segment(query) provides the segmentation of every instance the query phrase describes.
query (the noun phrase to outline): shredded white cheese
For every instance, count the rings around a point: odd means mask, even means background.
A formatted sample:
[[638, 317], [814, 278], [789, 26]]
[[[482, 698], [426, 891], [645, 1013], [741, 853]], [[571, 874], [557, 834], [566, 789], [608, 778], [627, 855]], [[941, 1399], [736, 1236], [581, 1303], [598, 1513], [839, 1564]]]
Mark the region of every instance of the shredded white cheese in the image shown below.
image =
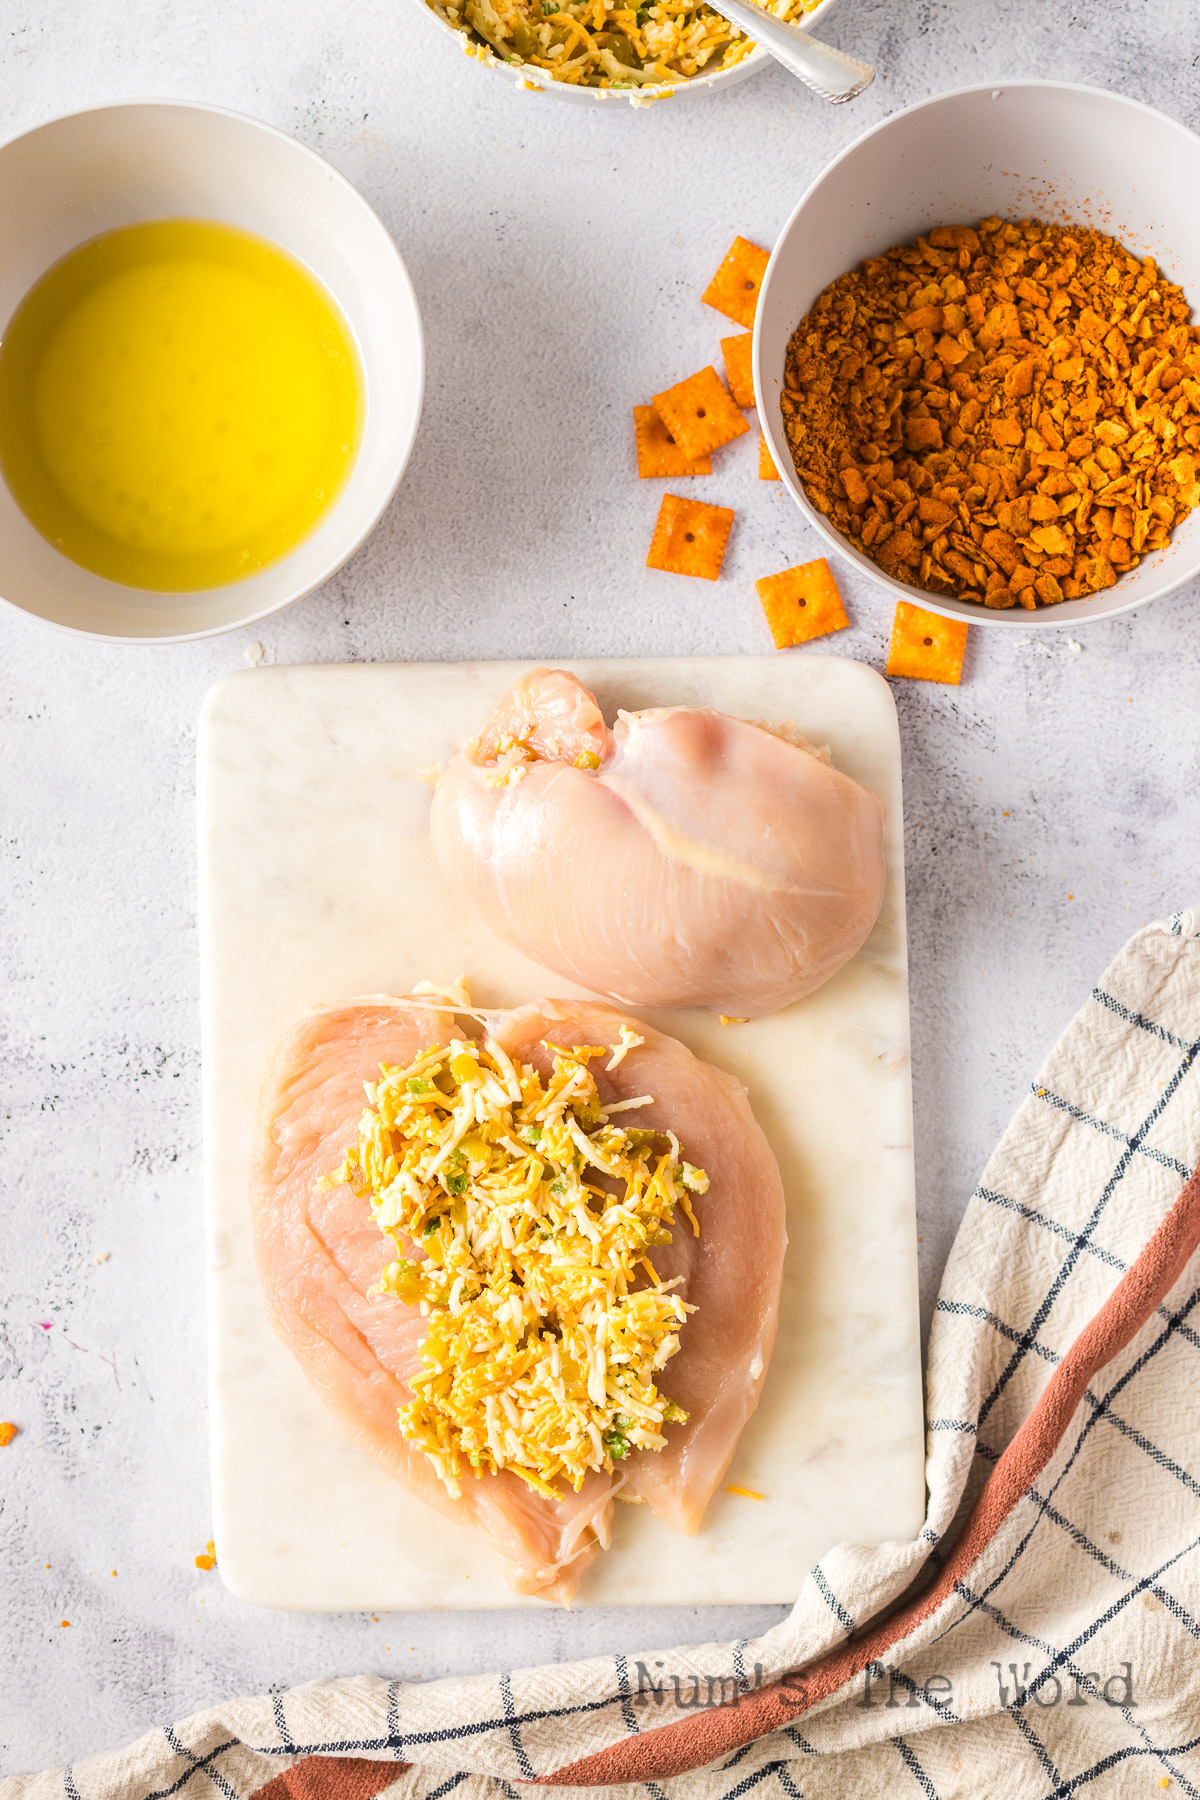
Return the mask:
[[[602, 1056], [613, 1069], [645, 1039], [623, 1025], [617, 1045], [545, 1045], [554, 1062], [548, 1080], [489, 1040], [455, 1038], [424, 1052], [405, 1068], [381, 1067], [378, 1081], [367, 1081], [357, 1143], [319, 1186], [347, 1183], [370, 1202], [375, 1220], [397, 1250], [374, 1292], [392, 1294], [427, 1319], [411, 1403], [399, 1409], [400, 1434], [427, 1455], [452, 1495], [463, 1477], [509, 1469], [538, 1493], [557, 1499], [563, 1479], [578, 1491], [589, 1469], [610, 1470], [634, 1449], [661, 1450], [666, 1424], [687, 1418], [656, 1385], [692, 1309], [653, 1268], [652, 1249], [670, 1241], [676, 1207], [700, 1234], [689, 1196], [707, 1191], [708, 1176], [685, 1160], [674, 1133], [611, 1124], [609, 1115], [653, 1103], [649, 1094], [603, 1107], [589, 1063]], [[461, 982], [448, 992], [467, 1000]]]

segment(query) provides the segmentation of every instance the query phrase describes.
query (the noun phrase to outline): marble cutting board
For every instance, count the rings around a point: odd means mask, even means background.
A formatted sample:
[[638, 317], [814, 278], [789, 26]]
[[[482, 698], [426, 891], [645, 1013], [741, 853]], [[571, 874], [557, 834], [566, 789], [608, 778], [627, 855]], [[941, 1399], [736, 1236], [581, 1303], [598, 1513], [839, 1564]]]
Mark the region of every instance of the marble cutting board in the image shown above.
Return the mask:
[[[435, 869], [425, 824], [431, 795], [416, 770], [448, 757], [481, 723], [524, 664], [273, 667], [227, 676], [206, 697], [199, 740], [200, 876], [214, 1522], [221, 1575], [238, 1597], [269, 1607], [312, 1611], [539, 1605], [511, 1594], [481, 1541], [413, 1500], [341, 1432], [269, 1326], [255, 1274], [246, 1193], [249, 1143], [260, 1061], [269, 1042], [311, 1004], [466, 975], [475, 999], [491, 1006], [580, 991], [511, 950], [461, 906]], [[641, 1506], [616, 1506], [613, 1547], [586, 1574], [575, 1605], [790, 1602], [812, 1562], [835, 1542], [910, 1538], [921, 1528], [924, 1497], [899, 741], [889, 687], [866, 665], [822, 655], [776, 657], [571, 663], [607, 712], [670, 703], [706, 704], [749, 718], [792, 722], [887, 802], [888, 897], [868, 944], [834, 980], [798, 1006], [751, 1024], [723, 1026], [707, 1013], [647, 1011], [645, 1016], [742, 1080], [784, 1172], [790, 1238], [777, 1343], [764, 1392], [725, 1481], [764, 1494], [761, 1502], [718, 1491], [697, 1537], [680, 1537]]]

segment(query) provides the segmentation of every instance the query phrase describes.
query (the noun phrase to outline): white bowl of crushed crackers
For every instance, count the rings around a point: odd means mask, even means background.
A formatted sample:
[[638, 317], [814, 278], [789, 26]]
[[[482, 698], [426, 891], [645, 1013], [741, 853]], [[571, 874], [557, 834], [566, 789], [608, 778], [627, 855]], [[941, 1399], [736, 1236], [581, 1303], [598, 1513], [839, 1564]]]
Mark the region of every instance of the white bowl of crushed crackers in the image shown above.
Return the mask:
[[1066, 83], [1022, 82], [957, 90], [905, 110], [868, 132], [825, 169], [780, 233], [763, 281], [755, 321], [753, 368], [759, 417], [775, 467], [810, 525], [837, 551], [902, 600], [947, 618], [1021, 627], [1073, 626], [1128, 611], [1177, 589], [1200, 573], [1200, 336], [1189, 306], [1200, 298], [1200, 137], [1148, 106], [1115, 94]]
[[[710, 92], [733, 84], [770, 65], [771, 57], [700, 0], [545, 0], [418, 0], [418, 4], [455, 36], [466, 54], [525, 91], [549, 93], [575, 103], [625, 103], [640, 108], [672, 96]], [[836, 5], [836, 0], [771, 0], [766, 9], [779, 19], [808, 25]]]

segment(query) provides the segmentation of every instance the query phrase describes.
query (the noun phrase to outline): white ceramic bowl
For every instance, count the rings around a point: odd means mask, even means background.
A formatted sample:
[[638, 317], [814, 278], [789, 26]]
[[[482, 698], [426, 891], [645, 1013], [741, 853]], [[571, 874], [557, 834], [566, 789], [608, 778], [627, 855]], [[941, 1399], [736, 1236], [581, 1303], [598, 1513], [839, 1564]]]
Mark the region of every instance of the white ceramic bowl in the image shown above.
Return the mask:
[[1173, 590], [1200, 572], [1200, 513], [1189, 514], [1166, 548], [1146, 558], [1107, 591], [1047, 608], [998, 611], [943, 595], [927, 595], [892, 578], [849, 543], [806, 498], [788, 451], [779, 404], [788, 339], [826, 285], [861, 261], [938, 224], [970, 223], [989, 215], [1077, 222], [1111, 232], [1137, 254], [1150, 254], [1195, 304], [1200, 297], [1200, 138], [1170, 118], [1138, 102], [1104, 91], [1059, 82], [1024, 82], [958, 90], [902, 111], [865, 134], [837, 158], [812, 185], [781, 231], [762, 284], [754, 334], [753, 367], [759, 418], [777, 469], [808, 522], [842, 555], [899, 598], [914, 600], [941, 614], [1008, 628], [1074, 627], [1135, 608]]
[[212, 635], [261, 619], [311, 591], [335, 572], [371, 531], [395, 490], [416, 437], [423, 392], [423, 342], [416, 300], [402, 261], [384, 226], [356, 190], [319, 156], [267, 125], [219, 109], [189, 103], [144, 101], [101, 107], [45, 123], [0, 147], [0, 320], [7, 320], [37, 277], [72, 248], [108, 229], [143, 220], [184, 216], [217, 220], [257, 234], [293, 254], [326, 286], [341, 307], [357, 342], [365, 389], [365, 420], [360, 452], [340, 497], [310, 535], [282, 559], [241, 582], [192, 594], [150, 592], [114, 584], [64, 558], [34, 529], [0, 482], [0, 596], [28, 613], [66, 629], [114, 641], [175, 641]]
[[[610, 107], [626, 105], [641, 108], [664, 99], [699, 95], [727, 88], [750, 77], [771, 64], [771, 56], [759, 46], [734, 66], [674, 83], [631, 90], [587, 88], [557, 81], [539, 68], [506, 63], [490, 52], [474, 57], [477, 67], [489, 68], [520, 90], [551, 94], [566, 101], [585, 104], [607, 103]], [[476, 49], [469, 38], [428, 0], [416, 0], [416, 4], [463, 48]], [[817, 4], [797, 24], [806, 30], [831, 10], [838, 0], [817, 0]]]

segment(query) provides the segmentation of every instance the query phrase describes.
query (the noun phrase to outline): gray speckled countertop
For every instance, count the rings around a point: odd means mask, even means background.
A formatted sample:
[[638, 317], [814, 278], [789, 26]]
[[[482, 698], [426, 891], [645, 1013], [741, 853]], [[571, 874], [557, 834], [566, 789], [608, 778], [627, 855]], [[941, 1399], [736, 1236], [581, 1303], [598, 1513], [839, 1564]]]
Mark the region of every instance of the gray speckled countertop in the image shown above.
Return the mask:
[[[157, 0], [9, 0], [0, 19], [0, 133], [88, 103], [137, 95], [199, 97], [264, 117], [319, 149], [362, 188], [397, 237], [422, 304], [430, 360], [425, 420], [400, 496], [368, 545], [327, 588], [255, 632], [166, 650], [89, 646], [1, 610], [0, 765], [3, 1242], [0, 1252], [0, 1410], [22, 1433], [0, 1456], [0, 1768], [10, 1773], [103, 1749], [234, 1692], [361, 1670], [414, 1678], [758, 1630], [775, 1609], [296, 1617], [249, 1610], [192, 1563], [208, 1537], [193, 813], [194, 729], [202, 693], [260, 638], [270, 662], [763, 651], [768, 645], [751, 577], [820, 552], [784, 492], [755, 480], [755, 438], [731, 447], [700, 494], [739, 509], [724, 579], [712, 587], [641, 568], [659, 490], [632, 477], [628, 407], [713, 356], [723, 325], [697, 295], [736, 231], [768, 244], [813, 174], [855, 134], [902, 104], [964, 82], [1047, 74], [1117, 88], [1196, 125], [1191, 8], [1172, 0], [1124, 0], [1096, 9], [1045, 0], [846, 0], [823, 30], [886, 74], [856, 105], [834, 112], [773, 69], [718, 98], [596, 113], [512, 90], [459, 55], [411, 0], [210, 0], [195, 8]], [[918, 1173], [926, 1307], [972, 1181], [1038, 1060], [1113, 950], [1143, 921], [1197, 899], [1200, 614], [1194, 589], [1079, 635], [972, 632], [963, 687], [897, 684], [905, 748]], [[854, 627], [827, 646], [881, 664], [890, 605], [859, 578], [845, 578]]]

